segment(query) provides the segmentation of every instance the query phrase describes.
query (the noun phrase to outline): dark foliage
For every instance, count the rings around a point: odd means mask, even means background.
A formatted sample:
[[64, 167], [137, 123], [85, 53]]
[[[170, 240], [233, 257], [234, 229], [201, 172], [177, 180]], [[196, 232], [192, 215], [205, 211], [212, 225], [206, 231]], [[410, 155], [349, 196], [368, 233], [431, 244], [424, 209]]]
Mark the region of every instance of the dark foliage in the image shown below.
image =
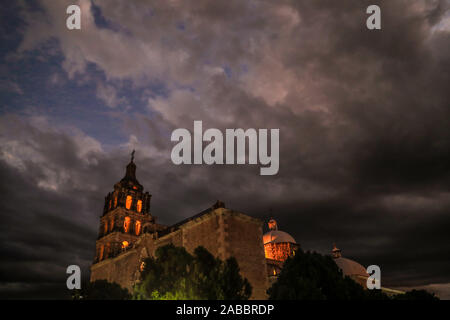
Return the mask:
[[287, 259], [277, 280], [268, 291], [269, 299], [278, 300], [382, 300], [439, 300], [436, 296], [424, 290], [414, 290], [401, 294], [390, 297], [380, 290], [366, 290], [359, 284], [352, 279], [343, 275], [341, 271], [331, 257], [322, 255], [315, 252], [305, 252], [298, 250], [295, 255]]
[[344, 277], [341, 271], [331, 257], [322, 255], [314, 252], [305, 252], [298, 250], [295, 255], [287, 259], [277, 280], [268, 291], [270, 299], [278, 300], [282, 299], [299, 300], [353, 300], [351, 299], [363, 300], [376, 298], [387, 299], [387, 297], [379, 291], [373, 291], [365, 290], [357, 283], [348, 277]]
[[82, 289], [78, 290], [74, 290], [72, 295], [72, 299], [77, 300], [126, 300], [131, 299], [131, 295], [129, 291], [116, 283], [112, 283], [105, 280], [99, 280], [92, 282], [90, 282], [82, 286]]
[[393, 300], [438, 300], [440, 299], [433, 294], [434, 293], [429, 293], [428, 291], [424, 290], [418, 290], [412, 289], [414, 290], [408, 291], [404, 294], [394, 296]]
[[240, 276], [239, 271], [239, 267], [235, 258], [230, 258], [224, 261], [214, 257], [203, 247], [196, 248], [193, 255], [189, 254], [184, 248], [171, 245], [167, 245], [157, 249], [155, 258], [148, 258], [144, 261], [145, 265], [144, 269], [141, 274], [141, 282], [135, 286], [134, 293], [134, 298], [139, 299], [208, 299], [212, 300], [221, 299], [248, 299], [251, 294], [251, 287], [248, 281]]

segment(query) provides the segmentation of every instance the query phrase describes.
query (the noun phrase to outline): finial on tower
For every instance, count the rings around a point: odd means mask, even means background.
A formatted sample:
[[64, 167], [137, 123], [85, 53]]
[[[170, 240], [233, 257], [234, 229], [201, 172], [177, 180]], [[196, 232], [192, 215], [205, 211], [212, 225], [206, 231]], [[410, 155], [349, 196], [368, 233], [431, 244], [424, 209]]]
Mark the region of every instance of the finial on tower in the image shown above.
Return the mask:
[[340, 258], [341, 256], [341, 250], [338, 248], [337, 248], [335, 243], [333, 243], [332, 256], [334, 258]]
[[278, 230], [277, 223], [275, 219], [271, 218], [268, 223], [268, 226], [270, 230]]
[[130, 181], [137, 183], [139, 183], [138, 182], [136, 178], [136, 165], [134, 162], [134, 157], [135, 151], [134, 149], [131, 153], [131, 160], [126, 167], [126, 172], [125, 176], [121, 181], [125, 180]]

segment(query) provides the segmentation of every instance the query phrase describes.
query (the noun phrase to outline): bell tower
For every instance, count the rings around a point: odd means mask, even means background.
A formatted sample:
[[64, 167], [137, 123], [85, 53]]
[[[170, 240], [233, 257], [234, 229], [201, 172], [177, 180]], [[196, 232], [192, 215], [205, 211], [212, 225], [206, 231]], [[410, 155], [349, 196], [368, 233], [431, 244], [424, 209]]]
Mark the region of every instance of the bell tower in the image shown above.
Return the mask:
[[125, 176], [118, 182], [114, 186], [114, 190], [106, 195], [103, 212], [100, 218], [100, 223], [99, 234], [96, 243], [96, 254], [93, 263], [97, 263], [105, 259], [113, 257], [133, 247], [134, 243], [143, 232], [151, 232], [155, 227], [155, 219], [150, 213], [150, 202], [151, 196], [148, 192], [144, 192], [144, 188], [139, 182], [136, 177], [136, 166], [134, 162], [134, 154], [134, 149], [131, 155], [131, 160], [127, 166]]

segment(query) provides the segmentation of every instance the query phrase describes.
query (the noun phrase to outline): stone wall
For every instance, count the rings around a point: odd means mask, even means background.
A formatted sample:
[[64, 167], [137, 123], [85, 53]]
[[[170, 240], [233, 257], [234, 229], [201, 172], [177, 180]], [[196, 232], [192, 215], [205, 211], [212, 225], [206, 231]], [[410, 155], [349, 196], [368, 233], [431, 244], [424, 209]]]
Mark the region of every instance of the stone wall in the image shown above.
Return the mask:
[[104, 279], [110, 282], [115, 282], [131, 291], [136, 275], [136, 274], [139, 269], [139, 258], [137, 250], [130, 250], [114, 258], [107, 259], [95, 264], [91, 268], [91, 273], [90, 282], [94, 281]]
[[262, 223], [261, 221], [239, 213], [232, 213], [225, 216], [225, 228], [227, 236], [227, 241], [228, 245], [227, 252], [227, 256], [233, 256], [238, 260], [242, 275], [246, 277], [253, 287], [252, 298], [257, 299], [267, 299], [266, 291], [268, 287], [268, 282], [265, 256], [264, 252], [262, 236]]
[[267, 270], [262, 237], [262, 222], [243, 214], [224, 208], [218, 208], [187, 221], [179, 226], [172, 232], [158, 238], [156, 234], [143, 234], [136, 243], [133, 249], [114, 258], [95, 264], [91, 267], [91, 281], [102, 279], [115, 282], [126, 288], [131, 289], [139, 274], [139, 267], [142, 260], [149, 255], [153, 255], [158, 247], [171, 243], [177, 246], [183, 246], [190, 254], [199, 246], [203, 246], [212, 254], [224, 260], [232, 256], [237, 260], [243, 277], [247, 278], [252, 286], [252, 299], [265, 299], [268, 286]]

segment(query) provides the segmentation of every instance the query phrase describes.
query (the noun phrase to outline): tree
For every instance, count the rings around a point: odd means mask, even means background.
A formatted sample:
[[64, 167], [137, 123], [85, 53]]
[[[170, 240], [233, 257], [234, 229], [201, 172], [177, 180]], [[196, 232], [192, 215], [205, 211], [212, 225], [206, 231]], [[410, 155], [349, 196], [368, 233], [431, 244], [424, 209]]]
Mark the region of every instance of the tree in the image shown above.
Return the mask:
[[347, 276], [343, 276], [342, 272], [330, 256], [324, 256], [315, 252], [305, 252], [298, 250], [294, 256], [287, 259], [277, 280], [268, 291], [269, 299], [278, 300], [282, 299], [295, 300], [351, 300], [388, 299], [387, 295], [383, 294], [380, 290], [365, 290], [363, 287]]
[[330, 256], [326, 256], [313, 252], [305, 252], [298, 250], [294, 256], [287, 259], [277, 280], [268, 291], [269, 299], [278, 300], [282, 299], [291, 300], [439, 300], [435, 295], [423, 290], [415, 290], [409, 291], [404, 294], [399, 294], [391, 297], [387, 295], [380, 290], [367, 290], [350, 278], [344, 275]]
[[399, 294], [394, 296], [393, 299], [396, 300], [439, 300], [439, 298], [435, 296], [435, 294], [434, 293], [430, 293], [425, 290], [418, 290], [414, 289], [410, 291], [408, 291], [404, 294]]
[[250, 285], [247, 279], [241, 277], [239, 273], [239, 267], [237, 262], [235, 258], [230, 258], [226, 260], [221, 273], [221, 277], [218, 278], [221, 280], [221, 290], [224, 300], [247, 300], [251, 295], [252, 290]]
[[239, 273], [239, 267], [235, 258], [230, 258], [225, 261], [216, 258], [203, 247], [197, 247], [192, 255], [187, 252], [184, 247], [176, 247], [171, 244], [156, 249], [155, 257], [147, 258], [144, 262], [144, 269], [141, 274], [141, 279], [134, 289], [134, 299], [149, 299], [156, 300], [165, 299], [172, 300], [201, 299], [217, 300], [224, 299], [248, 299], [251, 294], [251, 287], [247, 279], [243, 279]]
[[73, 291], [72, 298], [74, 300], [126, 300], [131, 299], [131, 295], [129, 291], [116, 283], [112, 283], [105, 280], [98, 280], [93, 282], [90, 282], [82, 286], [82, 289], [76, 290]]

